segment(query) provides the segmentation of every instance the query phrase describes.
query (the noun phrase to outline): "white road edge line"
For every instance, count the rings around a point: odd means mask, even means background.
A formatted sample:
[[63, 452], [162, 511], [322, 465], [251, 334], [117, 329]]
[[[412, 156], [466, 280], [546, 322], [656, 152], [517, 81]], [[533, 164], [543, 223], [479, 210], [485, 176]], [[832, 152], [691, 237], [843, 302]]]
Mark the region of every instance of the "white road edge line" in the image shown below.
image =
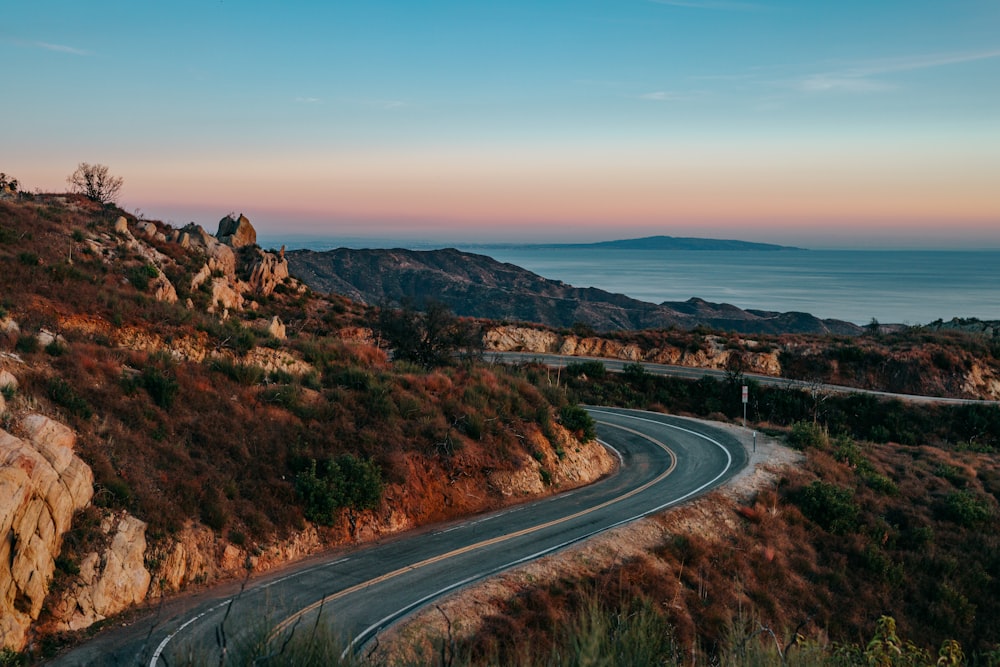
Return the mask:
[[[166, 647], [172, 639], [186, 628], [207, 615], [232, 602], [234, 598], [229, 598], [189, 619], [181, 625], [173, 632], [167, 635], [160, 643], [151, 658], [149, 667], [156, 667]], [[350, 560], [349, 556], [341, 559], [306, 569], [296, 573], [271, 581], [255, 590], [263, 591], [279, 583], [319, 569], [339, 564]]]
[[[634, 415], [590, 409], [588, 412], [611, 415], [648, 422], [675, 429], [702, 438], [719, 447], [726, 454], [727, 463], [723, 471], [710, 481], [680, 497], [632, 517], [621, 520], [608, 526], [499, 566], [488, 571], [471, 576], [428, 595], [382, 618], [358, 634], [343, 651], [340, 657], [344, 659], [358, 646], [367, 641], [369, 636], [413, 610], [434, 599], [474, 581], [485, 578], [499, 572], [538, 558], [594, 536], [621, 526], [662, 510], [683, 501], [713, 485], [728, 472], [732, 465], [732, 456], [726, 447], [714, 439], [704, 434], [671, 424]], [[621, 452], [601, 442], [614, 452], [623, 463]]]

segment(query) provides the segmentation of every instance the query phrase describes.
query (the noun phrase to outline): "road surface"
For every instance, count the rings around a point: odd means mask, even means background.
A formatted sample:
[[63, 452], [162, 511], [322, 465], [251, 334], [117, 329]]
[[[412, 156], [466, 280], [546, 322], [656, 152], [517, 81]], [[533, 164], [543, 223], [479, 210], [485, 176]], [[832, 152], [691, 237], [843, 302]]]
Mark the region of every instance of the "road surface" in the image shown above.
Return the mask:
[[[519, 352], [490, 352], [485, 356], [498, 362], [507, 363], [537, 362], [552, 367], [563, 368], [572, 363], [601, 362], [609, 372], [622, 372], [626, 366], [638, 363], [650, 374], [694, 379], [709, 377], [723, 379], [727, 377], [727, 372], [723, 370], [632, 361], [597, 357], [571, 356], [543, 353]], [[887, 399], [895, 399], [924, 404], [976, 404], [997, 405], [998, 401], [941, 397], [895, 393], [837, 385], [819, 383], [748, 373], [741, 376], [764, 386], [784, 387], [826, 393], [853, 393], [871, 395]]]
[[591, 408], [600, 439], [621, 458], [620, 471], [594, 484], [541, 500], [414, 532], [360, 548], [340, 550], [249, 581], [241, 591], [239, 585], [229, 585], [196, 595], [179, 597], [133, 625], [105, 631], [95, 639], [50, 662], [54, 665], [147, 665], [218, 664], [220, 637], [234, 647], [243, 635], [258, 632], [264, 624], [279, 634], [313, 626], [318, 621], [331, 624], [349, 645], [360, 647], [386, 627], [427, 603], [471, 583], [517, 565], [557, 551], [599, 533], [685, 501], [724, 483], [747, 464], [747, 452], [732, 436], [705, 424], [661, 414], [610, 408]]

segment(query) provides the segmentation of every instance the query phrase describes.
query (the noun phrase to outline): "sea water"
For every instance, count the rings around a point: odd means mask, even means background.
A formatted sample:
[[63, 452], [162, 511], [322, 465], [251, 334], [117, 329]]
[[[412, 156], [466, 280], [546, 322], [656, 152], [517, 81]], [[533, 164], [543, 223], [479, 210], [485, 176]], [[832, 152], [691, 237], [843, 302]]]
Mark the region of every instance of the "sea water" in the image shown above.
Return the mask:
[[[954, 317], [1000, 320], [1000, 250], [981, 251], [791, 250], [665, 251], [613, 249], [582, 246], [470, 245], [455, 244], [457, 248], [517, 265], [545, 277], [579, 287], [594, 287], [649, 302], [684, 301], [694, 297], [717, 303], [728, 303], [744, 309], [806, 312], [822, 318], [840, 319], [864, 326], [872, 321], [916, 325]], [[420, 250], [449, 247], [445, 244], [306, 237], [297, 238], [289, 247], [321, 251], [339, 247], [410, 248]]]
[[807, 312], [822, 318], [839, 319], [864, 325], [875, 319], [882, 323], [922, 324], [954, 317], [1000, 320], [1000, 251], [860, 251], [838, 250], [727, 251], [663, 251], [573, 247], [480, 247], [468, 249], [528, 269], [547, 278], [560, 280], [578, 287], [595, 287], [650, 302], [683, 301], [693, 297], [755, 310]]

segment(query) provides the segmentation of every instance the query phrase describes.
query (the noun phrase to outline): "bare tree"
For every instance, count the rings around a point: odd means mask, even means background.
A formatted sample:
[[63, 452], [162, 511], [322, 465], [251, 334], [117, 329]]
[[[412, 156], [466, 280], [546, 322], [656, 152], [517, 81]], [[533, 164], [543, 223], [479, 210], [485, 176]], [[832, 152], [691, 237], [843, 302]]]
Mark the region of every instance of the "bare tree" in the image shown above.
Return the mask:
[[81, 162], [77, 168], [67, 179], [73, 192], [83, 194], [92, 200], [104, 204], [115, 203], [123, 184], [123, 178], [110, 175], [108, 166]]

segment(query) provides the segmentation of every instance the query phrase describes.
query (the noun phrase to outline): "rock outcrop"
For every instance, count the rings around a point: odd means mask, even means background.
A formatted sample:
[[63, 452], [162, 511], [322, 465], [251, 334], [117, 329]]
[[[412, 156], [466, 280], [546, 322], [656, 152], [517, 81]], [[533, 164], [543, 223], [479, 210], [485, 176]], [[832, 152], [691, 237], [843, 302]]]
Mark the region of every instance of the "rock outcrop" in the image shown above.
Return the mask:
[[0, 533], [3, 537], [0, 547], [0, 644], [19, 651], [25, 645], [28, 627], [40, 614], [55, 568], [55, 559], [60, 551], [64, 534], [70, 527], [73, 514], [87, 505], [93, 496], [93, 475], [89, 467], [74, 454], [75, 436], [69, 428], [39, 414], [30, 414], [20, 422], [27, 439], [22, 439], [0, 429]]
[[246, 246], [251, 246], [256, 244], [256, 232], [249, 220], [242, 214], [235, 220], [230, 214], [220, 220], [216, 237], [220, 242], [235, 248], [240, 248]]
[[280, 255], [262, 251], [258, 251], [258, 256], [251, 269], [248, 281], [249, 290], [254, 294], [265, 296], [271, 295], [277, 286], [289, 278], [289, 268], [287, 259]]
[[146, 523], [124, 512], [104, 518], [100, 530], [108, 539], [108, 546], [100, 552], [91, 552], [82, 559], [76, 579], [58, 595], [52, 606], [52, 629], [58, 631], [74, 631], [88, 627], [143, 601], [150, 587], [151, 576], [145, 565], [146, 537]]
[[[622, 360], [718, 369], [729, 368], [735, 351], [727, 346], [725, 340], [716, 336], [705, 336], [704, 347], [695, 350], [667, 346], [642, 349], [637, 345], [596, 337], [582, 337], [575, 335], [563, 335], [551, 331], [515, 326], [500, 326], [487, 331], [484, 336], [484, 346], [487, 351], [508, 352], [527, 352], [543, 354], [559, 354], [571, 356], [609, 358]], [[739, 351], [742, 371], [775, 376], [781, 376], [781, 365], [776, 351], [754, 351], [755, 341], [744, 341], [744, 345], [751, 349]]]

